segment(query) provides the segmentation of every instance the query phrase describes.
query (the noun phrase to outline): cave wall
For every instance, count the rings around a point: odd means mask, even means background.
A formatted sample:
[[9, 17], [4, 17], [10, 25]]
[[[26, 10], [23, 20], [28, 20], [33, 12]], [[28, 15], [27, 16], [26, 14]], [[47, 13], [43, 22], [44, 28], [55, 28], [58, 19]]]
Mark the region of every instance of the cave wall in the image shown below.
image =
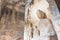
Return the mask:
[[8, 40], [23, 40], [24, 26], [24, 12], [25, 0], [0, 0], [0, 4], [1, 2], [0, 7], [0, 40], [5, 40], [3, 39]]

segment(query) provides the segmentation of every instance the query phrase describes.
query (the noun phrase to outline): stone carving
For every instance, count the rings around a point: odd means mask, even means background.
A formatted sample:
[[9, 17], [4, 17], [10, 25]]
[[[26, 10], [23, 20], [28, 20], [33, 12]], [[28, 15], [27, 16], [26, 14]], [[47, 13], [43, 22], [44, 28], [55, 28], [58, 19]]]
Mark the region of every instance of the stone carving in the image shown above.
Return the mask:
[[[29, 4], [28, 2], [25, 9], [25, 23], [24, 36], [24, 40], [50, 40], [50, 36], [55, 35], [54, 25], [53, 24], [52, 20], [53, 16], [51, 11], [50, 10], [50, 6], [48, 5], [50, 5], [47, 0], [31, 0], [34, 1]], [[28, 6], [27, 7], [27, 5], [28, 5]]]

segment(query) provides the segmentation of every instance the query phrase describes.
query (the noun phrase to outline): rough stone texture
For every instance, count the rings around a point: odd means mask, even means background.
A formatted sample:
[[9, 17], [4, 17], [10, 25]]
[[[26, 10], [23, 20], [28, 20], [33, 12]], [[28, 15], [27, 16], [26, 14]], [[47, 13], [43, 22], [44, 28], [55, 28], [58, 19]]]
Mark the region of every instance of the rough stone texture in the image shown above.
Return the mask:
[[[24, 27], [24, 10], [25, 2], [24, 1], [26, 0], [0, 0], [1, 3], [0, 8], [1, 6], [0, 19], [0, 40], [23, 40], [24, 38], [23, 39]], [[17, 12], [17, 10], [18, 10], [18, 11]]]
[[[23, 38], [23, 33], [24, 33], [24, 8], [26, 3], [26, 0], [0, 0], [0, 40], [23, 40], [24, 38]], [[52, 10], [54, 10], [54, 12], [51, 13], [56, 13], [54, 17], [56, 16], [57, 13], [57, 11], [55, 12], [55, 10], [57, 8], [53, 7], [54, 6], [54, 4], [52, 4], [52, 3], [55, 3], [52, 1], [51, 5], [52, 5]], [[50, 40], [57, 40], [57, 35], [51, 36]], [[57, 0], [56, 2], [57, 2], [57, 4], [60, 10], [60, 2]], [[56, 24], [59, 25], [59, 24]], [[28, 4], [28, 5], [30, 5]], [[51, 2], [51, 1], [50, 1]], [[28, 7], [28, 6], [27, 6]], [[57, 18], [56, 18], [57, 19]], [[26, 36], [25, 37], [26, 37]], [[60, 37], [59, 38], [60, 38]]]
[[[57, 8], [57, 6], [54, 0], [47, 0], [47, 1], [46, 0], [35, 0], [32, 2], [31, 3], [30, 2], [27, 3], [27, 5], [26, 5], [26, 10], [25, 10], [25, 21], [26, 23], [25, 23], [25, 29], [24, 29], [24, 40], [40, 40], [40, 36], [45, 34], [45, 33], [48, 33], [45, 30], [45, 28], [50, 26], [50, 27], [53, 27], [55, 34], [51, 36], [47, 37], [47, 39], [46, 39], [46, 36], [43, 37], [41, 37], [42, 38], [41, 40], [60, 40], [60, 29], [59, 28], [60, 28], [60, 26], [59, 27], [60, 23], [59, 22], [60, 22], [60, 20], [59, 20], [60, 18], [56, 16], [60, 15], [59, 12], [58, 8]], [[46, 23], [47, 20], [43, 21], [46, 17], [50, 21]], [[57, 23], [55, 24], [56, 21], [53, 20], [56, 17], [57, 17], [55, 20], [57, 20]], [[47, 17], [44, 16], [44, 13], [47, 15]], [[41, 20], [39, 21], [39, 19], [41, 19], [41, 17], [44, 17], [42, 18], [42, 21]], [[50, 32], [51, 30], [49, 31], [49, 28], [46, 29], [48, 31]], [[57, 32], [57, 29], [59, 29], [59, 33]], [[57, 26], [54, 26], [54, 25], [57, 25]], [[38, 13], [40, 13], [39, 15]], [[52, 23], [50, 24], [50, 22]], [[42, 34], [40, 35], [40, 33]], [[41, 23], [38, 23], [41, 22]], [[58, 28], [55, 27], [58, 27]], [[42, 30], [44, 30], [42, 31]], [[44, 32], [46, 32], [44, 33]], [[49, 39], [49, 38], [51, 38]], [[30, 4], [29, 3], [30, 3]], [[38, 14], [38, 15], [37, 14]], [[40, 17], [40, 18], [39, 18]], [[57, 18], [58, 18], [58, 19]], [[40, 24], [40, 25], [39, 25]], [[55, 28], [56, 28], [56, 29]], [[48, 35], [48, 34], [47, 35]], [[44, 37], [45, 37], [45, 38]], [[57, 39], [58, 38], [58, 39]]]

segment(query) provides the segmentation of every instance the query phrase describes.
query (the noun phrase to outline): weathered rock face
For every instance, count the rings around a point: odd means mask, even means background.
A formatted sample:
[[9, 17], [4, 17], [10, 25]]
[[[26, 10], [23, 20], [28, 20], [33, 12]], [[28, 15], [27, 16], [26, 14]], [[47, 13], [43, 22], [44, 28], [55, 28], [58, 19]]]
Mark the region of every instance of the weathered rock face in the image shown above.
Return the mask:
[[[55, 30], [52, 30], [52, 28], [50, 26], [52, 26], [53, 27], [54, 26], [54, 29], [55, 29], [56, 33], [57, 34], [58, 38], [60, 40], [60, 31], [59, 31], [60, 29], [59, 29], [60, 28], [60, 16], [58, 16], [58, 15], [60, 15], [58, 11], [55, 3], [54, 0], [51, 1], [51, 0], [47, 0], [50, 1], [48, 3], [45, 1], [42, 0], [42, 2], [40, 3], [40, 0], [37, 1], [37, 0], [34, 2], [34, 1], [31, 3], [32, 4], [32, 6], [30, 5], [31, 0], [29, 0], [29, 1], [28, 0], [0, 0], [0, 11], [1, 13], [0, 13], [0, 40], [23, 40], [23, 39], [26, 40], [27, 39], [27, 40], [30, 40], [30, 39], [33, 40], [34, 39], [34, 40], [40, 40], [40, 37], [42, 34], [46, 34], [47, 35], [47, 33], [48, 33], [48, 36], [50, 36], [50, 34], [48, 32], [50, 32], [50, 31], [53, 32], [52, 34], [54, 34], [54, 32], [53, 31]], [[41, 38], [41, 40], [45, 40], [47, 38], [47, 40], [49, 40], [50, 39], [50, 37], [46, 37], [46, 36], [44, 38]], [[25, 14], [24, 14], [24, 7], [25, 7], [25, 3], [27, 6], [26, 7], [27, 7], [25, 11]], [[24, 15], [25, 15], [25, 22], [27, 22], [25, 23], [25, 29], [24, 29]], [[53, 23], [54, 25], [52, 25], [51, 21], [53, 21]], [[55, 39], [55, 36], [54, 39], [51, 40], [57, 40], [57, 39]], [[23, 33], [24, 33], [24, 38], [23, 38]], [[38, 10], [39, 12], [35, 11]], [[40, 13], [43, 13], [40, 15]], [[35, 13], [37, 12], [38, 14]], [[28, 3], [27, 5], [26, 3]], [[40, 9], [39, 11], [38, 9]], [[52, 20], [50, 20], [51, 18]], [[43, 26], [43, 28], [41, 26]], [[42, 31], [44, 31], [43, 33]], [[28, 1], [28, 2], [25, 1]], [[44, 6], [41, 6], [44, 5]], [[49, 4], [49, 3], [51, 3]], [[39, 5], [41, 5], [39, 6]], [[51, 5], [49, 6], [49, 5]], [[46, 16], [46, 15], [48, 15]], [[40, 20], [40, 19], [42, 19]], [[43, 29], [45, 29], [43, 30]], [[34, 3], [33, 2], [34, 2]], [[37, 3], [37, 4], [36, 3]], [[49, 8], [50, 7], [50, 8]], [[51, 9], [51, 10], [50, 10]], [[49, 10], [49, 11], [48, 10]], [[51, 12], [52, 12], [52, 13]], [[51, 13], [51, 14], [50, 14]], [[58, 15], [57, 14], [58, 14]], [[27, 16], [28, 15], [28, 16]], [[57, 16], [56, 16], [57, 15]], [[56, 16], [56, 17], [55, 16]], [[53, 19], [54, 18], [54, 19]], [[57, 19], [57, 20], [56, 19]], [[50, 24], [50, 25], [49, 25]], [[55, 26], [54, 25], [55, 25]], [[49, 30], [49, 31], [48, 31]], [[25, 33], [24, 32], [25, 32]]]
[[2, 0], [1, 2], [1, 6], [0, 7], [1, 7], [0, 20], [0, 40], [23, 40], [24, 26], [24, 11], [25, 1], [23, 0]]
[[25, 2], [27, 1], [23, 0], [5, 0], [7, 1], [2, 0], [2, 6], [6, 7], [4, 6], [8, 7], [7, 8], [16, 10], [17, 12], [21, 11], [19, 12], [25, 13], [23, 12], [24, 10]]
[[[53, 19], [57, 15], [57, 16], [60, 15], [57, 7], [56, 4], [54, 0], [48, 0], [48, 1], [47, 0], [35, 0], [29, 4], [29, 3], [26, 5], [27, 6], [25, 11], [25, 29], [24, 29], [24, 40], [50, 40], [50, 36], [52, 36], [52, 34], [55, 35], [55, 28], [54, 28], [55, 26], [54, 25], [55, 22], [54, 21]], [[58, 36], [58, 35], [60, 35], [60, 34], [57, 34], [58, 38], [60, 40], [59, 38], [60, 36]], [[57, 18], [60, 19], [59, 17], [56, 18], [57, 19]], [[56, 10], [54, 10], [56, 8]], [[56, 26], [57, 24], [55, 24]], [[58, 32], [56, 31], [56, 33]], [[60, 28], [59, 26], [58, 27]], [[56, 12], [58, 12], [56, 13]], [[52, 21], [53, 21], [53, 22]], [[60, 25], [60, 24], [59, 24]], [[56, 40], [56, 39], [55, 39]]]

